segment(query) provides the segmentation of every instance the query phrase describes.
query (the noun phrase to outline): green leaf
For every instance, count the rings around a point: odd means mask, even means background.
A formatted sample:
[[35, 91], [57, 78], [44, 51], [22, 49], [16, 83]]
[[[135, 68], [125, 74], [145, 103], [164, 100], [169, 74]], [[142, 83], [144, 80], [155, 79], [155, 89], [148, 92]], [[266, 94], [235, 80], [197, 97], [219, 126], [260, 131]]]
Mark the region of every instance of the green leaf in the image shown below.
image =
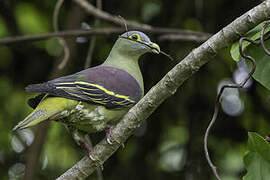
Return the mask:
[[258, 134], [253, 132], [249, 132], [248, 135], [248, 150], [249, 150], [244, 157], [244, 163], [247, 170], [247, 174], [243, 177], [243, 180], [265, 180], [269, 179], [270, 175], [270, 144], [262, 137]]
[[249, 139], [248, 140], [248, 148], [250, 151], [259, 152], [263, 157], [265, 159], [270, 163], [270, 145], [263, 137], [258, 134], [254, 132], [249, 132], [248, 135]]
[[[253, 78], [264, 86], [269, 90], [270, 90], [270, 56], [269, 56], [266, 54], [265, 53], [261, 46], [257, 46], [249, 45], [246, 50], [246, 54], [254, 58], [256, 62], [256, 69], [254, 75], [253, 73]], [[265, 46], [266, 46], [268, 50], [270, 47], [270, 40], [269, 40], [265, 42]]]
[[[263, 26], [263, 23], [261, 23], [251, 30], [244, 36], [247, 37], [253, 40], [256, 40], [260, 38], [260, 32]], [[239, 41], [235, 42], [232, 46], [230, 50], [231, 55], [233, 59], [233, 60], [237, 61], [241, 60], [241, 57], [239, 51]], [[244, 41], [242, 45], [243, 50], [244, 49], [250, 45], [250, 42]], [[269, 26], [265, 29], [265, 33], [268, 33], [266, 32], [270, 31], [270, 26]]]
[[[250, 56], [254, 58], [256, 62], [256, 70], [254, 74], [253, 73], [253, 78], [264, 86], [269, 90], [270, 90], [270, 57], [266, 54], [265, 53], [261, 46], [256, 46], [246, 41], [244, 41], [242, 47], [244, 50], [245, 48], [245, 54]], [[246, 34], [245, 36], [253, 40], [256, 40], [260, 38], [260, 32], [262, 28], [263, 24], [264, 23], [261, 23]], [[241, 58], [239, 51], [239, 42], [235, 42], [232, 46], [230, 50], [231, 55], [232, 57], [235, 61], [239, 61]], [[266, 48], [270, 50], [270, 40], [267, 40], [265, 43]], [[265, 29], [265, 33], [269, 32], [270, 30], [270, 26], [269, 26]]]
[[[241, 60], [241, 58], [239, 50], [239, 43], [238, 41], [234, 43], [231, 47], [230, 52], [233, 59], [233, 60], [237, 61]], [[244, 41], [242, 47], [242, 48], [246, 48], [250, 43], [246, 41]]]

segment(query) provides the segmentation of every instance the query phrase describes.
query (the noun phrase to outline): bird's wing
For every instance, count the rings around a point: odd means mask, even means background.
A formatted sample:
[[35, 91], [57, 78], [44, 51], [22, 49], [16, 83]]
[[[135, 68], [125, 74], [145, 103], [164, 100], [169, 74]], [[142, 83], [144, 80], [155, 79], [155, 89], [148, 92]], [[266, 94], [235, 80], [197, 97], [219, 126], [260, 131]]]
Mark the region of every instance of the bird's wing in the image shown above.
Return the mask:
[[87, 82], [83, 81], [74, 81], [72, 82], [63, 82], [55, 83], [55, 88], [58, 89], [62, 90], [69, 94], [69, 95], [74, 97], [77, 100], [85, 101], [94, 103], [101, 104], [109, 108], [118, 108], [130, 106], [135, 104], [135, 101], [131, 99], [127, 96], [121, 95], [109, 90], [100, 85]]
[[36, 84], [30, 85], [26, 87], [26, 91], [31, 92], [47, 93], [51, 95], [56, 96], [63, 97], [80, 101], [84, 101], [90, 103], [101, 104], [108, 108], [120, 108], [129, 107], [133, 105], [141, 98], [142, 94], [141, 89], [136, 81], [134, 82], [132, 78], [128, 73], [124, 72], [119, 73], [119, 70], [105, 68], [93, 68], [71, 75], [63, 77], [44, 83], [40, 84]]

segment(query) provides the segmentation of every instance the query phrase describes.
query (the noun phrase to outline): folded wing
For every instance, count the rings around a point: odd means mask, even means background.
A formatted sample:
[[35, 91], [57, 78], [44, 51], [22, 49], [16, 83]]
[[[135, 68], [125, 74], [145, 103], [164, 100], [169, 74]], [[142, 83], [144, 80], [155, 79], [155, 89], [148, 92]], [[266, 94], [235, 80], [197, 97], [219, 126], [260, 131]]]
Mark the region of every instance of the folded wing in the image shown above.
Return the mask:
[[75, 74], [59, 78], [45, 83], [39, 84], [30, 85], [26, 87], [26, 91], [31, 92], [47, 93], [54, 96], [58, 96], [85, 102], [104, 105], [105, 107], [110, 109], [115, 108], [121, 108], [133, 106], [140, 99], [142, 95], [142, 91], [136, 80], [130, 75], [126, 72], [122, 70], [110, 67], [102, 66], [97, 67], [88, 69]]

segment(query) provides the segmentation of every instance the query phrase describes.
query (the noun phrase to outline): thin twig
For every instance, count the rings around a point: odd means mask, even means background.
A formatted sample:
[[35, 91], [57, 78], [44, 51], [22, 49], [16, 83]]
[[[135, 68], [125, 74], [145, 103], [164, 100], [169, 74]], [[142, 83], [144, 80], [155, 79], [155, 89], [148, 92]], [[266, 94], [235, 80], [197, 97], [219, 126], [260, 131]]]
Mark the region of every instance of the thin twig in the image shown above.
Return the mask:
[[255, 60], [250, 56], [246, 56], [243, 52], [242, 48], [242, 44], [244, 40], [254, 43], [256, 42], [244, 37], [239, 40], [239, 47], [240, 55], [245, 59], [249, 60], [252, 64], [252, 69], [249, 73], [247, 77], [239, 84], [230, 84], [222, 86], [217, 96], [215, 104], [215, 109], [211, 120], [209, 124], [205, 133], [204, 140], [204, 149], [206, 158], [208, 163], [212, 170], [212, 171], [217, 179], [220, 180], [222, 180], [221, 179], [218, 174], [216, 166], [213, 163], [209, 155], [208, 146], [208, 141], [209, 133], [215, 122], [216, 121], [219, 110], [219, 102], [222, 95], [222, 94], [226, 88], [242, 88], [251, 77], [254, 72], [256, 67]]
[[206, 33], [204, 34], [199, 34], [201, 35], [197, 34], [198, 35], [190, 34], [191, 35], [183, 34], [167, 34], [159, 36], [158, 39], [160, 41], [180, 41], [178, 40], [184, 41], [188, 41], [186, 42], [190, 41], [200, 43], [205, 42], [211, 35]]
[[163, 51], [160, 51], [160, 54], [165, 56], [172, 61], [174, 61], [174, 59], [168, 54]]
[[91, 64], [94, 50], [96, 42], [96, 36], [93, 36], [91, 39], [89, 46], [87, 55], [84, 67], [84, 69], [89, 68]]
[[[85, 10], [90, 14], [91, 14], [97, 18], [104, 20], [108, 22], [111, 22], [118, 25], [122, 25], [123, 23], [122, 19], [117, 16], [113, 15], [112, 15], [93, 6], [92, 4], [85, 0], [72, 0], [75, 2], [81, 7]], [[132, 21], [126, 21], [128, 27], [142, 27], [146, 28], [151, 29], [151, 26], [146, 24], [140, 24], [136, 22]]]
[[270, 52], [266, 47], [264, 43], [264, 41], [270, 37], [269, 35], [266, 39], [264, 36], [263, 37], [266, 27], [270, 25], [270, 21], [268, 21], [266, 22], [265, 23], [262, 29], [260, 38], [261, 46], [262, 46], [265, 53], [269, 56], [270, 56]]
[[[89, 67], [90, 67], [92, 60], [92, 58], [96, 42], [96, 36], [93, 36], [91, 39], [90, 44], [88, 50], [87, 56], [84, 68], [85, 69]], [[98, 9], [102, 9], [102, 0], [97, 0], [96, 3]], [[99, 19], [95, 19], [94, 27], [95, 25], [95, 27], [99, 27], [100, 21]]]
[[[60, 44], [63, 48], [64, 54], [64, 56], [61, 62], [58, 67], [59, 70], [60, 68], [60, 70], [64, 68], [67, 63], [70, 56], [70, 51], [67, 45], [67, 43], [65, 39], [60, 37], [57, 38]], [[58, 22], [59, 12], [62, 5], [64, 1], [65, 0], [58, 0], [55, 6], [55, 8], [53, 14], [53, 27], [55, 32], [58, 32], [59, 31]]]
[[217, 100], [215, 104], [215, 109], [213, 115], [213, 116], [206, 130], [204, 138], [204, 149], [206, 158], [212, 170], [212, 171], [218, 180], [222, 180], [221, 179], [218, 174], [217, 171], [217, 169], [215, 165], [213, 164], [209, 155], [208, 148], [208, 143], [207, 145], [209, 133], [216, 120], [218, 114], [219, 108], [219, 104]]
[[123, 22], [123, 24], [127, 33], [128, 29], [125, 18], [121, 17], [123, 16], [118, 15], [118, 16]]
[[[49, 33], [34, 35], [30, 35], [18, 36], [8, 37], [0, 39], [0, 45], [8, 45], [10, 44], [23, 42], [30, 41], [38, 41], [48, 39], [48, 38], [61, 37], [69, 38], [81, 36], [98, 35], [104, 35], [119, 34], [127, 31], [125, 30], [127, 29], [119, 28], [91, 28], [93, 29], [85, 30], [71, 30], [61, 31]], [[200, 34], [204, 34], [203, 33], [197, 32], [185, 32], [186, 36], [184, 35], [183, 34], [182, 38], [170, 39], [169, 37], [168, 41], [180, 41], [201, 42], [205, 40], [206, 38]], [[169, 29], [155, 27], [157, 28], [153, 31], [146, 30], [142, 28], [141, 29], [137, 28], [135, 29], [137, 30], [149, 33], [160, 35], [168, 33], [170, 33]], [[192, 39], [188, 37], [193, 36], [195, 37]], [[178, 33], [182, 33], [180, 30]]]
[[[143, 30], [145, 32], [158, 33], [162, 32], [166, 34], [170, 33], [188, 35], [192, 34], [196, 35], [200, 35], [204, 34], [205, 35], [209, 35], [208, 33], [198, 32], [199, 33], [192, 31], [184, 30], [169, 28], [154, 27], [150, 25], [146, 24], [139, 23], [125, 19], [125, 23], [128, 28], [131, 29]], [[100, 19], [122, 26], [123, 24], [123, 20], [121, 17], [110, 14], [107, 12], [100, 10], [95, 7], [90, 3], [85, 0], [72, 0], [75, 2], [88, 13]]]
[[215, 122], [216, 121], [219, 110], [220, 99], [222, 96], [222, 94], [226, 88], [244, 88], [245, 84], [250, 80], [255, 71], [256, 67], [256, 63], [254, 59], [250, 56], [247, 56], [244, 52], [243, 47], [242, 49], [243, 41], [247, 41], [255, 45], [261, 45], [264, 50], [266, 54], [270, 56], [270, 54], [269, 52], [264, 45], [264, 34], [265, 28], [270, 24], [269, 20], [267, 23], [266, 21], [261, 31], [260, 40], [252, 40], [246, 37], [242, 37], [239, 41], [239, 51], [242, 58], [251, 62], [252, 66], [252, 67], [247, 77], [239, 84], [233, 84], [223, 85], [217, 96], [215, 104], [215, 109], [211, 120], [209, 124], [205, 133], [204, 140], [204, 147], [205, 155], [209, 165], [211, 168], [215, 176], [218, 180], [221, 180], [216, 169], [216, 167], [211, 160], [208, 150], [208, 139], [209, 133]]
[[[6, 45], [14, 43], [29, 41], [35, 41], [42, 40], [54, 37], [75, 37], [79, 36], [98, 35], [103, 35], [118, 34], [127, 31], [121, 28], [103, 28], [99, 29], [91, 29], [86, 31], [84, 30], [78, 30], [58, 31], [56, 32], [37, 35], [27, 35], [23, 36], [7, 37], [0, 40], [0, 45]], [[125, 21], [125, 26], [129, 26], [129, 28], [134, 29], [148, 33], [156, 34], [161, 35], [170, 34], [177, 35], [177, 34], [182, 36], [175, 39], [169, 39], [167, 40], [179, 41], [203, 42], [207, 39], [204, 37], [208, 37], [212, 34], [202, 32], [198, 32], [187, 30], [168, 28], [156, 27], [145, 24], [141, 24], [130, 21]], [[82, 7], [87, 10], [87, 12], [93, 15], [98, 18], [112, 22], [119, 25], [123, 25], [123, 19], [118, 16], [113, 16], [106, 12], [100, 10], [96, 8], [90, 4], [86, 1], [74, 0]], [[117, 19], [116, 21], [111, 19]], [[53, 16], [57, 17], [56, 15]]]
[[0, 40], [0, 45], [7, 45], [15, 43], [25, 42], [30, 41], [30, 42], [35, 41], [45, 40], [51, 38], [58, 37], [62, 37], [69, 38], [81, 36], [98, 35], [105, 35], [118, 34], [124, 32], [125, 32], [125, 30], [120, 28], [94, 28], [96, 29], [84, 30], [71, 30], [61, 31], [49, 33], [42, 34], [36, 35], [28, 35], [20, 36], [8, 37], [1, 39]]
[[59, 31], [58, 22], [58, 18], [60, 10], [61, 7], [64, 1], [65, 0], [58, 0], [55, 6], [53, 14], [53, 27], [55, 32], [58, 32]]

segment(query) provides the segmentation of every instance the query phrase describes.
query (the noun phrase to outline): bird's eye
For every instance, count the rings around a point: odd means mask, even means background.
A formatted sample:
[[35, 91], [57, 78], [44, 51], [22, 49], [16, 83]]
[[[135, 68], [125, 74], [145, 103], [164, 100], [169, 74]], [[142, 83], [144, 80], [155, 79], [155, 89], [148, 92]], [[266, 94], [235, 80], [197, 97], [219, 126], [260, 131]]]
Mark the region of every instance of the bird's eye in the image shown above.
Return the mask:
[[139, 35], [140, 34], [133, 34], [129, 36], [130, 39], [138, 41], [141, 41], [141, 39]]
[[139, 38], [135, 35], [133, 35], [132, 34], [131, 39], [136, 40]]

